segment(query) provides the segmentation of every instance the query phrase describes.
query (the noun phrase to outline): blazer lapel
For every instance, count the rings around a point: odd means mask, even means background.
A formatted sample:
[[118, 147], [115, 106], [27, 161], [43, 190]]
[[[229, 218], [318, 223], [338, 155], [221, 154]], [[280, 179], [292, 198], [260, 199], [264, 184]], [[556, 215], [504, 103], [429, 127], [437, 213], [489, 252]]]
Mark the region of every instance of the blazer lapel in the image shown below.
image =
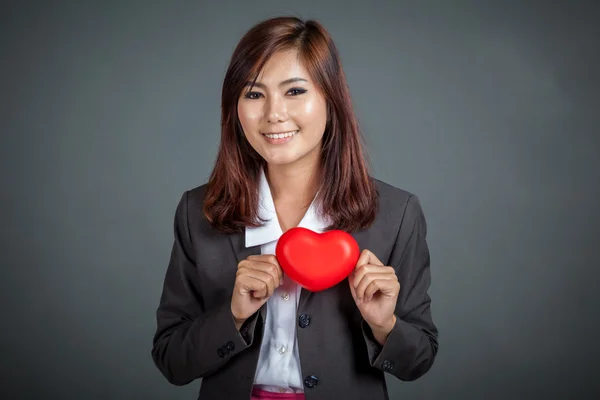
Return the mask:
[[301, 288], [300, 295], [299, 303], [298, 304], [298, 308], [300, 308], [306, 306], [307, 303], [310, 298], [313, 294], [313, 293], [309, 291], [304, 288]]
[[236, 233], [229, 236], [230, 241], [238, 263], [245, 259], [251, 255], [261, 255], [261, 246], [259, 245], [248, 247], [245, 246], [245, 239], [243, 231], [242, 233]]

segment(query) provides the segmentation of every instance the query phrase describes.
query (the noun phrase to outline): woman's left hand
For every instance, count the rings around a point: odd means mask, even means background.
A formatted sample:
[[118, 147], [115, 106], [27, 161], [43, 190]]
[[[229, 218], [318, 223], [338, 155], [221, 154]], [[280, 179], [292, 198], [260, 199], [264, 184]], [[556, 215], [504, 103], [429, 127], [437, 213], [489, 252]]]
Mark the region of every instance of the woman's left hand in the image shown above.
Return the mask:
[[349, 278], [350, 289], [355, 302], [363, 318], [371, 328], [376, 340], [382, 345], [394, 326], [397, 318], [394, 313], [400, 289], [400, 284], [393, 268], [385, 265], [369, 250], [363, 250], [355, 267]]

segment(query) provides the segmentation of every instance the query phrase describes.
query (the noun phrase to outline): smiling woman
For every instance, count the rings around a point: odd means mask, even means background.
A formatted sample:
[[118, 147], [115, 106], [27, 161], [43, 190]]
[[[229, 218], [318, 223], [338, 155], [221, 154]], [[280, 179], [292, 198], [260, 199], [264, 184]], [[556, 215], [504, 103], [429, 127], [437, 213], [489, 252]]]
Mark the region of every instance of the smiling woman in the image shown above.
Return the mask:
[[[431, 368], [437, 353], [437, 329], [432, 320], [428, 292], [430, 276], [425, 217], [416, 196], [371, 177], [364, 157], [360, 133], [343, 71], [335, 45], [321, 23], [290, 18], [275, 18], [256, 25], [243, 37], [234, 52], [223, 83], [221, 127], [221, 139], [215, 166], [207, 183], [184, 192], [175, 212], [173, 247], [158, 311], [152, 354], [155, 364], [170, 382], [181, 386], [202, 377], [199, 399], [305, 399], [324, 399], [382, 400], [388, 398], [384, 372], [409, 382], [422, 376]], [[337, 229], [352, 234], [361, 252], [357, 262], [347, 267], [351, 272], [347, 279], [321, 290], [301, 286], [300, 279], [284, 274], [275, 253], [281, 236], [297, 226], [319, 233]], [[313, 266], [327, 263], [325, 253], [311, 254]], [[327, 235], [315, 235], [325, 244]]]
[[[369, 175], [362, 144], [362, 137], [351, 103], [350, 95], [336, 46], [325, 28], [316, 21], [303, 22], [295, 18], [275, 18], [263, 22], [250, 29], [235, 49], [223, 83], [221, 144], [217, 156], [216, 164], [207, 186], [204, 213], [215, 228], [225, 233], [239, 232], [250, 226], [258, 226], [261, 222], [258, 217], [258, 184], [261, 172], [270, 168], [272, 172], [286, 175], [291, 171], [312, 170], [311, 190], [317, 193], [315, 200], [331, 221], [329, 228], [355, 231], [370, 225], [376, 216], [378, 204], [375, 185]], [[309, 195], [304, 200], [309, 203], [314, 198]], [[320, 168], [313, 168], [315, 161]]]

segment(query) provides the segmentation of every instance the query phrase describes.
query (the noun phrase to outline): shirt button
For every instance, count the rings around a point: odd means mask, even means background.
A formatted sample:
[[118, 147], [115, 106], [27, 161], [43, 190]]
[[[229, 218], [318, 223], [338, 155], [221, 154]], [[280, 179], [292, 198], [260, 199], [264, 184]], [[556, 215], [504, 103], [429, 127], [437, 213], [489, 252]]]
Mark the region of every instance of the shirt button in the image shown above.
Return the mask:
[[286, 301], [289, 300], [290, 296], [289, 297], [289, 293], [284, 293], [280, 296]]
[[285, 346], [281, 346], [278, 350], [278, 351], [281, 355], [285, 354], [286, 350]]

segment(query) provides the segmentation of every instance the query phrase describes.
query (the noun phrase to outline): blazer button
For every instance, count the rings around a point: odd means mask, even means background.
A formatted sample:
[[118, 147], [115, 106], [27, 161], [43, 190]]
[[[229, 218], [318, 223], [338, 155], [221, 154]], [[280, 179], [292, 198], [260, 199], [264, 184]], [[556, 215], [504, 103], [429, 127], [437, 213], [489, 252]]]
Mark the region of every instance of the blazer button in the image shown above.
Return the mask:
[[219, 348], [217, 351], [218, 356], [221, 358], [223, 358], [225, 356], [225, 352], [223, 348]]
[[299, 317], [299, 325], [301, 328], [305, 328], [309, 326], [310, 324], [311, 318], [310, 316], [305, 314], [301, 314]]
[[230, 341], [231, 342], [228, 342], [226, 346], [227, 350], [232, 351], [235, 349], [234, 343]]
[[389, 360], [384, 360], [382, 364], [382, 367], [385, 372], [390, 372], [394, 367], [394, 366], [393, 362], [387, 361]]
[[318, 384], [318, 380], [317, 376], [313, 375], [309, 376], [308, 376], [304, 379], [304, 383], [307, 388], [313, 388], [317, 386]]

